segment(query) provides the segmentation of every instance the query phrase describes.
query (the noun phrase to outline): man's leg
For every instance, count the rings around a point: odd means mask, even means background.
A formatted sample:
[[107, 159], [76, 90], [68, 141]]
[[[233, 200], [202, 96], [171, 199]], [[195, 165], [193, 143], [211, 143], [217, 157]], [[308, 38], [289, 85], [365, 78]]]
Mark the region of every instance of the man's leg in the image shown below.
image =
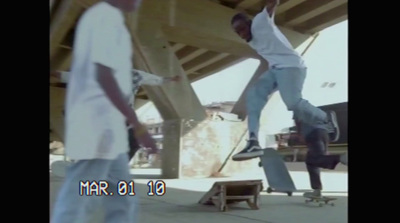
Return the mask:
[[[113, 160], [96, 159], [91, 160], [81, 160], [70, 164], [67, 169], [65, 180], [58, 194], [51, 220], [52, 223], [86, 223], [91, 218], [94, 211], [99, 205], [101, 197], [93, 195], [88, 197], [85, 191], [86, 189], [80, 191], [80, 182], [91, 181], [89, 182], [96, 181], [105, 180]], [[79, 193], [83, 191], [83, 195]]]
[[[322, 184], [320, 174], [320, 160], [324, 158], [326, 154], [327, 150], [327, 138], [328, 136], [326, 131], [322, 129], [316, 129], [310, 133], [305, 139], [308, 149], [306, 160], [306, 164], [307, 170], [309, 174], [311, 188], [315, 191], [311, 192], [307, 192], [303, 194], [304, 197], [321, 196]], [[329, 169], [334, 168], [338, 162], [338, 157], [332, 157], [327, 160], [329, 164]], [[324, 167], [324, 163], [323, 164]]]
[[246, 107], [248, 118], [249, 141], [244, 149], [240, 152], [234, 155], [232, 159], [236, 161], [245, 160], [257, 157], [262, 155], [263, 153], [259, 145], [258, 140], [259, 125], [261, 112], [265, 106], [268, 100], [268, 98], [276, 89], [276, 84], [275, 77], [274, 73], [268, 71], [263, 74], [260, 77], [254, 85], [247, 90], [246, 95]]
[[314, 106], [302, 97], [302, 90], [304, 83], [306, 75], [306, 69], [298, 68], [281, 68], [279, 69], [273, 69], [281, 96], [283, 101], [287, 107], [287, 109], [294, 112], [294, 116], [302, 122], [308, 124], [312, 126], [320, 124], [323, 124], [330, 134], [331, 141], [337, 141], [340, 135], [335, 113], [333, 111], [329, 113], [329, 115], [320, 109]]
[[[139, 195], [133, 195], [129, 193], [134, 192], [134, 184], [129, 172], [129, 162], [127, 154], [120, 154], [117, 159], [112, 162], [110, 169], [108, 173], [107, 180], [109, 187], [108, 191], [113, 193], [113, 196], [108, 196], [104, 197], [105, 217], [105, 223], [132, 223], [136, 222], [138, 212], [137, 197]], [[125, 188], [125, 191], [121, 190]]]
[[134, 130], [133, 128], [129, 128], [128, 131], [129, 150], [128, 155], [128, 159], [129, 161], [133, 158], [136, 153], [140, 148], [140, 146], [134, 135]]
[[327, 155], [327, 148], [329, 137], [327, 131], [324, 129], [316, 129], [310, 133], [305, 139], [307, 143], [308, 148], [308, 152], [306, 160], [306, 164], [309, 165], [326, 169], [334, 170], [337, 165], [340, 161], [340, 155]]
[[324, 129], [313, 129], [305, 138], [308, 149], [306, 160], [306, 165], [310, 178], [311, 188], [315, 191], [303, 193], [305, 197], [316, 196], [321, 196], [322, 185], [320, 177], [320, 168], [329, 169], [335, 169], [336, 165], [340, 162], [342, 162], [341, 159], [342, 156], [338, 155], [327, 155], [327, 150], [329, 139], [328, 132]]

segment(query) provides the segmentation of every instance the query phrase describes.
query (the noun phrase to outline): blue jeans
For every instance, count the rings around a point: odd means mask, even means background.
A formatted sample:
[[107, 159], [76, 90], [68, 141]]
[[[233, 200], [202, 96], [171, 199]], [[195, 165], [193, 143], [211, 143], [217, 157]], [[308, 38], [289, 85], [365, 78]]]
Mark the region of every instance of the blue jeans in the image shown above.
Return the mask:
[[306, 68], [300, 68], [292, 67], [290, 68], [271, 68], [259, 77], [258, 81], [250, 88], [248, 89], [246, 97], [246, 106], [248, 118], [248, 128], [250, 133], [253, 133], [258, 136], [261, 111], [265, 106], [270, 95], [276, 91], [279, 90], [283, 101], [289, 111], [293, 111], [295, 118], [315, 128], [326, 128], [327, 115], [324, 111], [312, 105], [306, 100], [302, 98], [302, 90], [306, 75]]
[[[59, 192], [52, 216], [51, 223], [85, 223], [89, 221], [96, 210], [103, 205], [105, 212], [105, 223], [134, 223], [137, 216], [137, 204], [135, 196], [131, 196], [127, 195], [123, 196], [118, 195], [117, 183], [122, 180], [128, 183], [131, 179], [129, 172], [128, 159], [128, 155], [125, 153], [120, 155], [114, 160], [99, 159], [87, 160], [82, 160], [72, 163], [68, 167], [64, 183]], [[108, 184], [107, 192], [114, 194], [111, 196], [101, 196], [91, 195], [93, 196], [80, 195], [80, 181], [106, 181]]]

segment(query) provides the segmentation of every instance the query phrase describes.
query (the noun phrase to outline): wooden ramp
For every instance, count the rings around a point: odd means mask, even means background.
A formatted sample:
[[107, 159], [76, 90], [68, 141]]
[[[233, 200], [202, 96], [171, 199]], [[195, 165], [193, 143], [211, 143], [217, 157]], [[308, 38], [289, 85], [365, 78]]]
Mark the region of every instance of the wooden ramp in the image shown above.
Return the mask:
[[215, 182], [209, 191], [200, 199], [199, 203], [206, 205], [215, 205], [219, 211], [227, 211], [228, 209], [227, 205], [230, 204], [245, 201], [247, 202], [251, 209], [255, 210], [259, 209], [260, 193], [263, 189], [262, 180], [246, 180], [244, 181], [223, 181]]

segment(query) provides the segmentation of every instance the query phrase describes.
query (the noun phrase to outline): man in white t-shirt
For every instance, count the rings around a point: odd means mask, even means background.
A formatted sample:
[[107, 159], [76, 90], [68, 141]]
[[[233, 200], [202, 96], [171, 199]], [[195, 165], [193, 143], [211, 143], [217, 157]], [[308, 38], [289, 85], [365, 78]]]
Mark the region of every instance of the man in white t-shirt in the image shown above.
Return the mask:
[[265, 106], [269, 96], [278, 89], [288, 110], [293, 111], [294, 118], [315, 128], [322, 128], [328, 131], [332, 141], [337, 141], [339, 137], [339, 130], [336, 119], [336, 115], [333, 111], [328, 114], [303, 99], [302, 95], [302, 91], [307, 69], [302, 58], [293, 48], [290, 43], [277, 27], [274, 21], [275, 10], [279, 3], [279, 0], [267, 0], [264, 9], [251, 20], [245, 14], [239, 13], [232, 17], [231, 24], [235, 32], [243, 39], [264, 59], [268, 62], [269, 66], [268, 71], [261, 75], [255, 84], [247, 90], [246, 105], [248, 118], [249, 140], [245, 148], [240, 152], [233, 156], [233, 160], [238, 161], [250, 159], [263, 155], [263, 151], [260, 147], [258, 141], [259, 122], [261, 111]]
[[[140, 86], [144, 85], [153, 86], [158, 86], [169, 83], [181, 81], [181, 76], [177, 75], [170, 77], [162, 77], [149, 73], [139, 70], [133, 69], [132, 72], [133, 93], [130, 102], [130, 106], [133, 107], [134, 103], [135, 96]], [[130, 161], [135, 154], [140, 148], [139, 143], [134, 136], [135, 134], [134, 128], [128, 123], [128, 127], [129, 147], [129, 151], [128, 156]], [[58, 79], [62, 83], [68, 83], [69, 72], [64, 72], [56, 71], [49, 74]]]
[[[140, 124], [134, 111], [129, 105], [129, 101], [132, 95], [132, 53], [131, 37], [124, 20], [123, 12], [131, 12], [139, 7], [141, 0], [108, 0], [97, 3], [85, 11], [78, 23], [74, 41], [73, 58], [66, 96], [66, 124], [65, 147], [66, 154], [73, 162], [67, 169], [65, 180], [59, 192], [51, 218], [51, 223], [66, 223], [87, 222], [95, 210], [102, 204], [104, 211], [105, 223], [132, 223], [137, 215], [136, 198], [128, 194], [120, 195], [118, 188], [119, 182], [126, 182], [127, 187], [131, 179], [129, 172], [128, 157], [128, 138], [126, 128], [126, 119], [136, 130], [136, 139], [144, 146], [157, 150], [155, 142], [144, 127]], [[96, 182], [103, 187], [102, 193], [87, 194], [88, 187], [84, 184]]]

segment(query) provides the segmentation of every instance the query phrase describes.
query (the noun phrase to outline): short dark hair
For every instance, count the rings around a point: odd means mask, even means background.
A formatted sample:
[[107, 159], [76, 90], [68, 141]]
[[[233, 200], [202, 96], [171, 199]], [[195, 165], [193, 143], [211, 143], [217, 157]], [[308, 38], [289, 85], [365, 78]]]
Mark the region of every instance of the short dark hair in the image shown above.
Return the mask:
[[242, 20], [247, 21], [248, 19], [247, 15], [242, 13], [238, 13], [234, 15], [231, 20], [231, 26], [235, 21], [239, 20]]

